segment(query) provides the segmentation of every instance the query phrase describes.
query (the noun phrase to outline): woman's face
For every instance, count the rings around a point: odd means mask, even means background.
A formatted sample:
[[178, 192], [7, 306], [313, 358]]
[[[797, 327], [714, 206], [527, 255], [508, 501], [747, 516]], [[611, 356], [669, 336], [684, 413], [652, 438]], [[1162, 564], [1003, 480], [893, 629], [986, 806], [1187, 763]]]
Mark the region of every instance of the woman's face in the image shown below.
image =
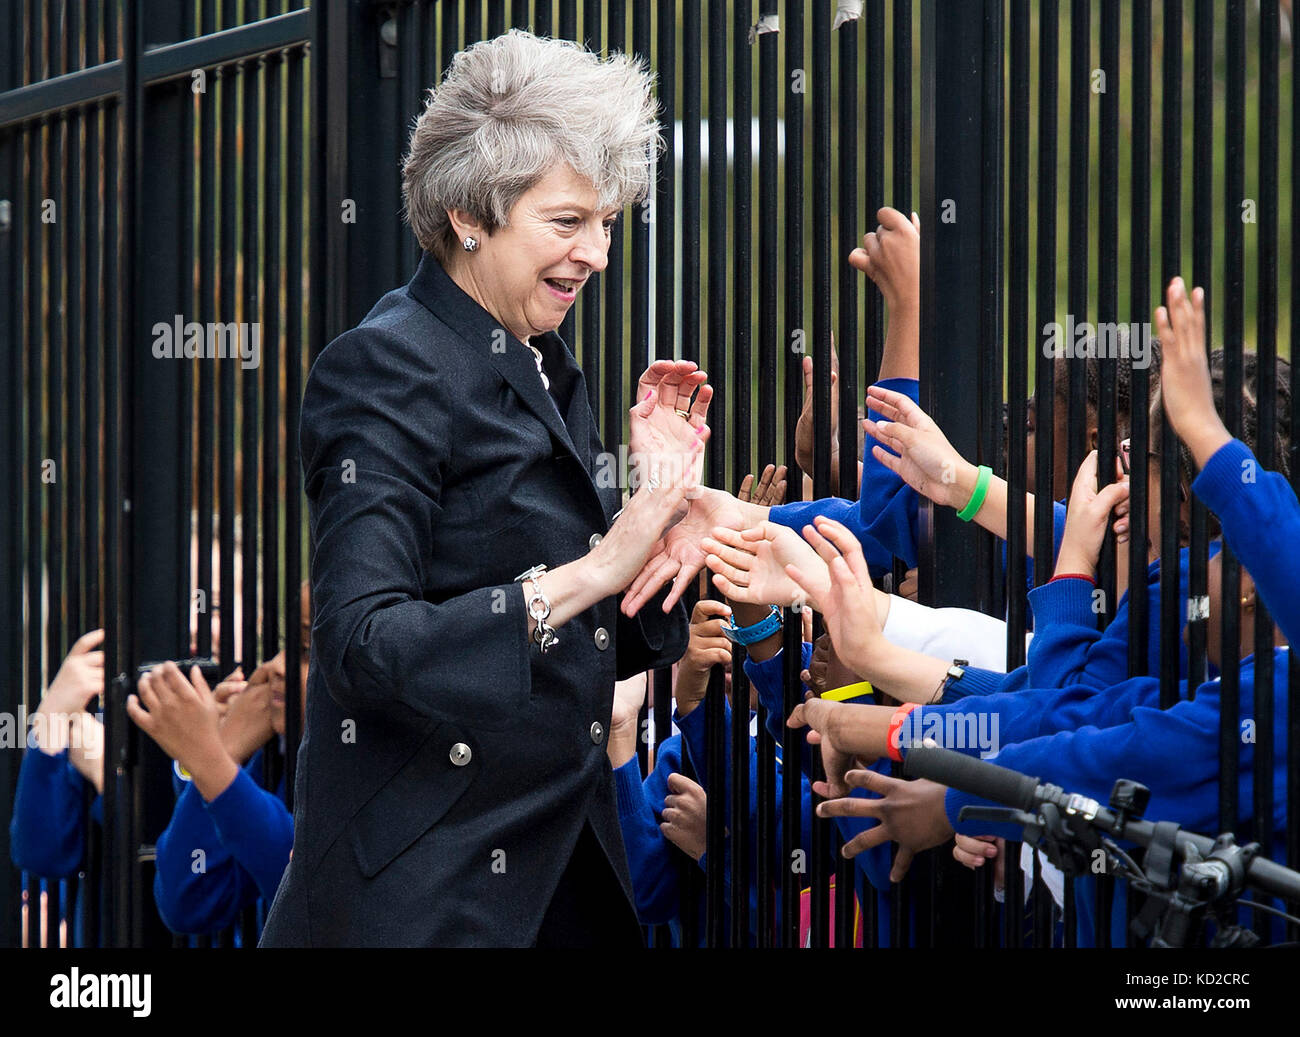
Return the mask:
[[590, 182], [562, 164], [522, 195], [509, 214], [509, 224], [489, 234], [472, 231], [481, 243], [477, 253], [456, 253], [451, 274], [488, 312], [521, 341], [559, 327], [588, 277], [606, 268], [611, 229], [620, 210], [597, 210], [598, 197]]

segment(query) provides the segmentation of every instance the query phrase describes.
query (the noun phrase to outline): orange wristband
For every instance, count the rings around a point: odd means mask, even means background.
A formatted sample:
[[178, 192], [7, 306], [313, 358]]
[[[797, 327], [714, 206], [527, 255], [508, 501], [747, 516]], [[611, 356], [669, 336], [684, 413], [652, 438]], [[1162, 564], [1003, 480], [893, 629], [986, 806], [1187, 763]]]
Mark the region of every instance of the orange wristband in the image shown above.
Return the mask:
[[909, 702], [902, 705], [893, 713], [889, 724], [887, 738], [887, 752], [889, 757], [896, 762], [903, 762], [899, 740], [899, 731], [905, 719], [912, 711], [918, 707], [918, 703]]

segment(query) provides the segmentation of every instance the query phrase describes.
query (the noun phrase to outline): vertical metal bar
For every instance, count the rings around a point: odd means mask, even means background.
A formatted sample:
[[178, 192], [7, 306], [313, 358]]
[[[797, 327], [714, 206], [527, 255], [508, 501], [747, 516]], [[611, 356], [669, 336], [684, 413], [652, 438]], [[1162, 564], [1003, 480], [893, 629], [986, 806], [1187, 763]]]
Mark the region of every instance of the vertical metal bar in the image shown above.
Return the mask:
[[[1277, 314], [1278, 187], [1279, 13], [1277, 0], [1261, 0], [1259, 124], [1259, 144], [1257, 364], [1257, 454], [1262, 468], [1276, 469], [1283, 460], [1276, 455], [1275, 440], [1278, 418]], [[1256, 602], [1254, 712], [1256, 735], [1254, 746], [1254, 837], [1274, 855], [1274, 643], [1274, 622], [1263, 600]]]
[[[762, 464], [777, 461], [778, 260], [777, 204], [778, 167], [777, 115], [779, 70], [776, 0], [759, 0], [759, 23], [752, 38], [757, 44], [759, 68], [758, 339], [758, 455]], [[775, 928], [775, 883], [789, 869], [780, 846], [774, 846], [776, 835], [775, 759], [776, 741], [767, 729], [767, 710], [760, 705], [758, 716], [758, 820], [758, 944], [762, 949], [777, 946], [780, 940]], [[800, 772], [796, 761], [791, 773], [797, 778]], [[774, 873], [769, 868], [776, 861], [780, 870]], [[797, 490], [790, 495], [798, 500]]]
[[[199, 366], [197, 477], [197, 553], [195, 583], [200, 608], [197, 615], [196, 651], [201, 656], [212, 655], [212, 610], [215, 603], [212, 560], [213, 550], [213, 431], [215, 427], [215, 401], [216, 375], [213, 365]], [[215, 70], [205, 70], [205, 87], [212, 87], [199, 95], [200, 121], [199, 287], [197, 310], [202, 316], [200, 323], [218, 320], [216, 223], [217, 125], [218, 92], [220, 80], [215, 78]], [[216, 31], [215, 3], [204, 4], [202, 27], [206, 36]]]
[[[277, 52], [266, 55], [263, 67], [264, 136], [263, 195], [261, 228], [263, 256], [259, 311], [254, 314], [262, 323], [261, 362], [263, 412], [261, 426], [262, 469], [261, 556], [262, 575], [261, 598], [263, 654], [269, 658], [278, 653], [281, 613], [279, 547], [280, 489], [280, 441], [281, 327], [280, 312], [281, 290], [281, 237], [280, 206], [282, 197], [281, 168], [282, 55]], [[296, 638], [300, 631], [289, 627], [285, 632], [287, 642]], [[287, 598], [295, 593], [297, 588], [284, 583], [283, 592]], [[291, 196], [288, 200], [291, 206], [301, 200]]]
[[505, 0], [488, 0], [487, 21], [487, 39], [493, 39], [505, 32], [506, 24]]
[[[1036, 181], [1037, 207], [1037, 239], [1035, 269], [1036, 340], [1046, 344], [1046, 327], [1056, 321], [1057, 261], [1057, 175], [1059, 30], [1057, 0], [1043, 0], [1039, 7], [1038, 162]], [[1032, 486], [1036, 496], [1055, 501], [1058, 488], [1054, 486], [1055, 424], [1055, 359], [1050, 350], [1038, 348], [1035, 369], [1034, 416], [1035, 458]], [[1053, 555], [1053, 510], [1045, 506], [1035, 509], [1033, 557], [1035, 585], [1040, 585], [1050, 579]]]
[[[1204, 285], [1208, 350], [1213, 317], [1212, 309], [1213, 225], [1214, 49], [1213, 45], [1215, 6], [1212, 0], [1196, 0], [1194, 19], [1192, 259], [1192, 284]], [[1188, 600], [1203, 601], [1208, 596], [1208, 511], [1198, 497], [1191, 496]], [[1192, 691], [1207, 679], [1207, 619], [1198, 619], [1187, 624], [1187, 681]], [[1244, 155], [1238, 160], [1242, 163], [1241, 188], [1234, 196], [1236, 232], [1241, 233], [1240, 203], [1244, 195]], [[1243, 38], [1241, 49], [1242, 67], [1237, 72], [1243, 77], [1240, 88], [1240, 106], [1244, 117], [1244, 23], [1240, 28]], [[1232, 11], [1229, 7], [1229, 32], [1228, 47], [1232, 47]], [[1231, 106], [1233, 70], [1229, 70], [1228, 90]], [[1225, 235], [1232, 235], [1232, 228], [1226, 228]]]
[[[624, 353], [626, 340], [624, 316], [624, 229], [630, 210], [625, 209], [611, 231], [608, 267], [602, 277], [604, 293], [604, 375], [602, 440], [606, 450], [618, 456], [626, 410], [624, 390]], [[609, 9], [607, 53], [626, 52], [626, 6], [615, 2]], [[631, 377], [635, 379], [644, 368], [631, 371]], [[639, 212], [633, 212], [633, 218], [639, 217]]]
[[559, 27], [559, 38], [571, 40], [577, 40], [578, 36], [577, 19], [577, 0], [559, 0], [560, 4]]
[[[1024, 430], [1027, 418], [1026, 398], [1029, 354], [1036, 341], [1029, 326], [1029, 207], [1030, 17], [1029, 0], [1011, 0], [1010, 15], [1009, 105], [1011, 113], [1025, 113], [1009, 119], [1008, 257], [1007, 370], [1007, 558], [1006, 579], [1007, 627], [1006, 664], [1008, 673], [1025, 663], [1026, 514], [1027, 458]], [[1007, 843], [1003, 916], [1002, 947], [1021, 947], [1023, 902], [1019, 841]]]
[[[43, 283], [45, 276], [44, 238], [37, 214], [41, 212], [46, 172], [43, 141], [46, 135], [45, 124], [33, 124], [26, 134], [29, 171], [25, 209], [31, 216], [28, 222], [29, 237], [26, 255], [27, 318], [25, 322], [27, 357], [24, 397], [27, 401], [27, 465], [23, 485], [33, 487], [26, 497], [26, 605], [27, 625], [26, 706], [33, 711], [39, 702], [43, 690], [42, 649], [43, 612], [41, 604], [41, 563], [44, 528], [42, 520], [42, 497], [35, 489], [41, 468], [41, 378], [43, 366]], [[39, 882], [29, 878], [25, 891], [26, 924], [24, 938], [25, 946], [39, 946]]]
[[533, 31], [538, 36], [548, 37], [552, 35], [553, 27], [553, 0], [534, 0]]
[[[300, 686], [300, 644], [303, 625], [310, 626], [311, 616], [301, 612], [303, 526], [302, 505], [303, 496], [298, 434], [304, 363], [311, 335], [319, 321], [320, 268], [316, 263], [306, 267], [312, 318], [304, 322], [303, 274], [303, 243], [316, 208], [314, 199], [304, 199], [304, 51], [298, 47], [289, 52], [286, 122], [286, 181], [285, 302], [285, 583], [286, 679], [285, 723], [285, 802], [288, 809], [293, 810], [298, 748], [303, 719], [301, 711], [304, 690]], [[315, 152], [306, 158], [317, 167]], [[313, 235], [313, 252], [318, 251]]]
[[[441, 76], [445, 77], [452, 60], [459, 48], [459, 17], [460, 5], [456, 3], [439, 2], [438, 6], [440, 13], [439, 23], [441, 63], [440, 61]], [[539, 0], [539, 8], [548, 7], [546, 0]]]
[[[22, 476], [22, 409], [23, 269], [26, 261], [23, 234], [27, 217], [23, 149], [26, 133], [15, 127], [0, 133], [0, 201], [5, 209], [0, 215], [0, 331], [0, 370], [3, 374], [3, 410], [0, 414], [0, 462], [22, 488], [31, 486]], [[0, 510], [0, 557], [9, 576], [0, 587], [0, 643], [9, 662], [0, 689], [0, 707], [15, 716], [23, 703], [22, 670], [23, 642], [21, 585], [23, 508], [21, 495], [13, 505]], [[6, 865], [0, 872], [0, 942], [9, 947], [20, 946], [21, 878], [16, 868]], [[21, 754], [8, 752], [0, 766], [0, 802], [12, 803], [16, 790]], [[21, 64], [15, 59], [0, 74], [0, 86], [7, 90], [19, 85]], [[0, 831], [0, 860], [12, 859], [8, 825]], [[18, 11], [10, 9], [6, 27], [13, 32], [12, 43], [16, 52]]]
[[[838, 39], [838, 173], [836, 270], [838, 274], [839, 408], [839, 469], [836, 474], [840, 497], [852, 499], [856, 480], [858, 456], [857, 417], [858, 385], [858, 272], [847, 263], [847, 255], [855, 247], [858, 232], [857, 165], [858, 19], [848, 19], [834, 32]], [[849, 949], [853, 946], [855, 863], [833, 850], [840, 834], [832, 822], [831, 830], [835, 896], [833, 924], [835, 948]], [[867, 7], [870, 84], [878, 91], [883, 104], [883, 0], [872, 0]], [[868, 180], [883, 180], [883, 146], [873, 151], [868, 143]], [[878, 119], [868, 137], [877, 136], [883, 145], [883, 119]], [[880, 55], [875, 54], [874, 41], [882, 42]], [[824, 60], [829, 69], [831, 58], [829, 48]], [[825, 352], [829, 363], [829, 338]], [[883, 183], [877, 186], [883, 196]]]
[[[219, 588], [217, 610], [220, 630], [218, 653], [224, 672], [230, 672], [241, 660], [236, 656], [235, 597], [234, 587], [235, 557], [234, 521], [235, 517], [235, 365], [216, 366], [220, 397], [220, 410], [217, 428], [218, 444], [218, 470], [217, 477], [219, 556]], [[224, 322], [234, 320], [236, 311], [237, 229], [237, 183], [238, 66], [228, 65], [219, 69], [221, 105], [220, 243], [221, 257], [219, 315]], [[249, 657], [243, 661], [247, 665], [254, 661]], [[245, 676], [251, 675], [251, 669], [245, 669]]]
[[701, 158], [701, 42], [700, 6], [698, 0], [685, 0], [682, 9], [682, 80], [681, 231], [681, 281], [682, 285], [680, 346], [682, 358], [700, 362], [701, 217], [700, 206]]
[[[592, 415], [597, 427], [603, 429], [602, 420], [601, 368], [602, 358], [601, 325], [601, 295], [607, 279], [604, 274], [593, 273], [581, 294], [580, 304], [582, 336], [581, 341], [581, 360]], [[591, 52], [600, 53], [602, 45], [601, 32], [601, 0], [584, 0], [583, 43]], [[621, 420], [621, 415], [605, 416], [605, 420]]]
[[483, 33], [483, 19], [482, 0], [461, 0], [464, 23], [463, 27], [464, 35], [462, 47], [467, 48], [474, 43], [484, 38]]
[[[1224, 137], [1224, 214], [1225, 218], [1224, 303], [1224, 421], [1230, 433], [1239, 437], [1244, 431], [1242, 396], [1242, 338], [1244, 330], [1244, 226], [1242, 220], [1242, 201], [1245, 195], [1245, 7], [1244, 0], [1229, 0], [1226, 15], [1226, 52], [1227, 72]], [[1239, 822], [1238, 775], [1240, 755], [1240, 671], [1236, 659], [1241, 638], [1239, 588], [1241, 566], [1226, 543], [1222, 550], [1223, 617], [1221, 642], [1224, 655], [1220, 686], [1219, 814], [1221, 831], [1235, 830]], [[1198, 569], [1204, 574], [1204, 532], [1198, 544], [1194, 510], [1189, 598], [1196, 601], [1207, 592], [1207, 581], [1197, 582]], [[1195, 668], [1205, 655], [1194, 657], [1193, 627], [1206, 628], [1206, 622], [1189, 623], [1188, 686], [1194, 689], [1199, 682], [1199, 672]], [[1197, 49], [1197, 72], [1199, 80], [1201, 53]], [[1267, 833], [1253, 833], [1258, 838], [1267, 839]], [[1261, 741], [1270, 735], [1260, 732]], [[1202, 631], [1202, 654], [1205, 639]]]
[[[1150, 0], [1135, 0], [1132, 9], [1132, 83], [1130, 168], [1131, 186], [1129, 251], [1130, 255], [1130, 302], [1129, 321], [1144, 327], [1151, 322], [1150, 226], [1151, 222], [1150, 180], [1151, 116], [1151, 21]], [[1146, 633], [1150, 628], [1148, 581], [1148, 532], [1149, 368], [1133, 366], [1130, 383], [1130, 494], [1129, 583], [1130, 630], [1138, 633], [1128, 639], [1129, 676], [1149, 674], [1149, 647]]]
[[[1163, 10], [1163, 52], [1162, 61], [1161, 262], [1160, 299], [1162, 304], [1169, 281], [1178, 274], [1181, 266], [1182, 88], [1182, 0], [1165, 0]], [[1180, 601], [1178, 567], [1175, 563], [1180, 554], [1178, 441], [1167, 419], [1162, 420], [1159, 452], [1161, 460], [1160, 607], [1160, 706], [1167, 709], [1178, 700], [1181, 646], [1179, 609]]]
[[[1101, 0], [1101, 66], [1103, 91], [1100, 98], [1099, 138], [1100, 148], [1099, 162], [1100, 174], [1098, 253], [1098, 322], [1114, 329], [1118, 321], [1119, 215], [1119, 116], [1122, 79], [1120, 73], [1120, 13], [1118, 0]], [[1117, 365], [1125, 362], [1120, 355], [1108, 356], [1102, 349], [1106, 342], [1098, 333], [1098, 394], [1097, 415], [1098, 487], [1114, 483], [1117, 440], [1117, 407], [1116, 403]], [[1097, 623], [1103, 630], [1116, 610], [1117, 575], [1115, 570], [1116, 548], [1113, 530], [1108, 522], [1103, 538], [1098, 567], [1098, 585], [1103, 593]], [[1094, 927], [1096, 946], [1111, 947], [1110, 921], [1115, 887], [1111, 877], [1103, 874], [1096, 877]], [[1136, 594], [1144, 589], [1141, 584], [1133, 588]]]
[[[884, 173], [885, 159], [885, 61], [883, 0], [869, 0], [865, 7], [865, 115], [862, 135], [865, 139], [864, 198], [861, 226], [852, 228], [857, 234], [876, 228], [878, 210], [885, 205]], [[842, 435], [840, 496], [852, 500], [857, 474], [857, 421], [849, 421], [850, 414], [855, 418], [865, 393], [858, 390], [858, 336], [842, 328], [839, 338], [840, 428], [853, 430], [852, 441]], [[873, 282], [867, 281], [864, 290], [864, 321], [865, 355], [862, 382], [867, 386], [877, 379], [883, 353], [885, 327], [883, 298]], [[861, 275], [847, 264], [847, 253], [860, 242], [846, 235], [840, 244], [841, 299], [850, 284], [856, 316], [856, 286]], [[850, 77], [855, 90], [841, 98], [841, 140], [856, 140], [858, 133], [843, 111], [846, 103], [855, 109], [858, 74], [856, 66]], [[841, 161], [852, 161], [856, 167], [856, 154], [843, 147]]]
[[[242, 359], [239, 363], [242, 398], [239, 425], [242, 434], [241, 469], [237, 474], [237, 489], [241, 496], [241, 569], [241, 651], [247, 674], [269, 654], [269, 646], [258, 645], [258, 496], [259, 462], [258, 447], [259, 411], [257, 372], [253, 367], [245, 368]], [[241, 328], [252, 324], [259, 316], [261, 307], [260, 289], [262, 239], [260, 221], [259, 174], [261, 59], [251, 59], [241, 66], [242, 95], [240, 112], [243, 147], [241, 218], [243, 271], [242, 276], [243, 299]]]
[[[398, 78], [397, 103], [392, 107], [395, 118], [393, 139], [401, 150], [412, 124], [422, 108], [420, 96], [423, 85], [420, 80], [419, 48], [420, 44], [415, 5], [407, 4], [396, 9], [396, 25], [398, 58]], [[396, 249], [395, 272], [402, 281], [410, 281], [419, 262], [421, 251], [419, 244], [407, 233], [393, 234], [393, 242]], [[393, 163], [393, 173], [397, 196], [401, 197], [402, 165], [399, 161]]]
[[[735, 879], [744, 857], [743, 844], [733, 836], [739, 817], [733, 813], [736, 789], [733, 784], [730, 804], [722, 793], [726, 785], [724, 764], [728, 731], [725, 725], [724, 675], [720, 666], [711, 670], [705, 707], [709, 755], [706, 788], [708, 792], [706, 825], [710, 848], [707, 876], [709, 946], [743, 947], [745, 931], [738, 929], [743, 914], [742, 900], [747, 902], [747, 886], [737, 886]], [[708, 263], [707, 366], [718, 378], [726, 368], [727, 259], [725, 251], [729, 178], [727, 166], [727, 76], [725, 4], [709, 3], [708, 42]], [[711, 435], [707, 456], [707, 478], [716, 485], [726, 485], [726, 392], [714, 398], [710, 414]], [[729, 821], [732, 829], [730, 931], [722, 929], [726, 873], [722, 853]], [[733, 727], [738, 723], [739, 703], [733, 705]], [[709, 597], [721, 596], [710, 587]]]
[[892, 153], [892, 186], [894, 207], [905, 213], [911, 211], [912, 201], [912, 9], [911, 0], [893, 0], [893, 107], [894, 129]]
[[[803, 131], [806, 66], [804, 60], [804, 15], [802, 3], [788, 3], [785, 12], [785, 157], [784, 242], [785, 394], [785, 451], [789, 486], [802, 486], [802, 474], [796, 461], [795, 430], [801, 405], [802, 361], [805, 340], [803, 255], [804, 201]], [[783, 780], [782, 824], [783, 832], [782, 858], [781, 947], [798, 947], [800, 924], [800, 887], [807, 872], [806, 858], [809, 848], [801, 846], [801, 818], [802, 810], [798, 739], [794, 737], [782, 758], [791, 762], [783, 769], [789, 780]], [[800, 678], [802, 649], [801, 623], [787, 622], [784, 628], [784, 713], [787, 718], [802, 699]]]
[[[1069, 225], [1068, 238], [1067, 308], [1077, 324], [1087, 320], [1088, 303], [1089, 164], [1091, 91], [1090, 0], [1071, 0], [1070, 61]], [[1069, 403], [1068, 412], [1068, 474], [1070, 484], [1086, 453], [1088, 421], [1087, 383], [1089, 363], [1085, 361], [1068, 366]]]

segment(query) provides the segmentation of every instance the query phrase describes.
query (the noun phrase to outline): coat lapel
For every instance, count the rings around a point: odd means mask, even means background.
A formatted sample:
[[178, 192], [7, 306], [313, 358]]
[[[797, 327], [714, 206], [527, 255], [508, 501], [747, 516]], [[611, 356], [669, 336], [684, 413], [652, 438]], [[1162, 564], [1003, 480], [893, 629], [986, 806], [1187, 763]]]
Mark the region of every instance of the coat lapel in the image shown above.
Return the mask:
[[[541, 382], [533, 353], [501, 325], [455, 283], [431, 254], [425, 253], [414, 277], [408, 287], [412, 295], [456, 333], [467, 350], [481, 356], [494, 367], [527, 407], [565, 448], [579, 460], [583, 459], [551, 396]], [[552, 366], [547, 364], [548, 378], [555, 378]], [[554, 335], [555, 340], [563, 351], [563, 343]]]

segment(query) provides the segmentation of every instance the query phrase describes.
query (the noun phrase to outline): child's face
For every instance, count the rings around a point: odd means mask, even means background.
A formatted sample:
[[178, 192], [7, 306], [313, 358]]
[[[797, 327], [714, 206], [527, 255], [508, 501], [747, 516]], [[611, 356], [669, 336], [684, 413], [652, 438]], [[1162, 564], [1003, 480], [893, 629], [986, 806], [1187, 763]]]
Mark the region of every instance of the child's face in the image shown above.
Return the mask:
[[[1225, 589], [1223, 583], [1222, 551], [1210, 558], [1207, 567], [1209, 607], [1209, 615], [1207, 621], [1207, 658], [1222, 671], [1225, 655], [1231, 656], [1232, 652], [1224, 653], [1221, 624], [1225, 601]], [[1255, 626], [1255, 610], [1248, 604], [1254, 601], [1255, 591], [1253, 580], [1245, 569], [1241, 567], [1238, 588], [1236, 592], [1240, 622], [1240, 637], [1235, 656], [1228, 659], [1229, 663], [1237, 662], [1254, 651]], [[1184, 642], [1188, 640], [1188, 629], [1184, 629]]]

